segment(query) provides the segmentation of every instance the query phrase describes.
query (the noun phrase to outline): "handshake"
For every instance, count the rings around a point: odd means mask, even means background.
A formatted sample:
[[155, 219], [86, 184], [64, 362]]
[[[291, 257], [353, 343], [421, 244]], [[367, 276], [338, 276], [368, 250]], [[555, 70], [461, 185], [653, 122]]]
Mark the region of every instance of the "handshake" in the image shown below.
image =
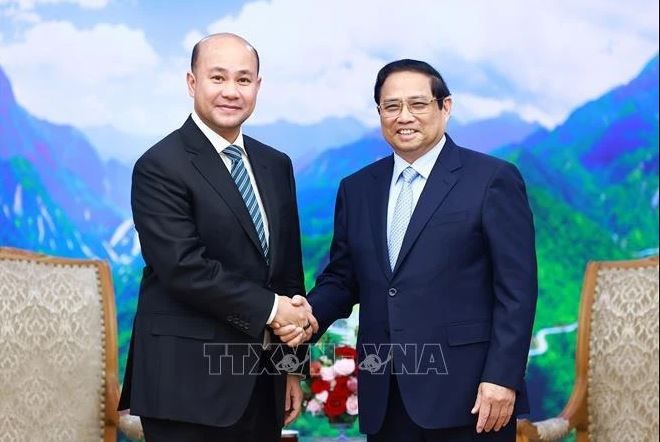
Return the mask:
[[276, 314], [270, 325], [274, 332], [280, 339], [284, 343], [291, 347], [294, 347], [308, 341], [319, 328], [318, 322], [312, 313], [312, 307], [302, 295], [296, 295], [291, 298], [284, 296], [278, 295], [278, 304]]

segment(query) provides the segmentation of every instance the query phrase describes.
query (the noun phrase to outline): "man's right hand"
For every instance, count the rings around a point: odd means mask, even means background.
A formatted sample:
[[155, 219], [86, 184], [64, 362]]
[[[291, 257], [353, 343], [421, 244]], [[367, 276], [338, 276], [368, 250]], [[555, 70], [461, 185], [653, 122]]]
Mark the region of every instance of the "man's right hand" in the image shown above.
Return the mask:
[[[274, 332], [283, 342], [292, 347], [294, 347], [309, 340], [313, 334], [317, 332], [319, 328], [318, 323], [312, 312], [312, 308], [303, 296], [297, 295], [291, 298], [282, 295], [278, 301], [278, 310], [276, 315], [270, 325]], [[286, 314], [280, 315], [281, 308], [284, 314], [294, 308], [293, 315], [294, 320], [288, 320]]]
[[278, 295], [278, 302], [276, 314], [271, 324], [276, 323], [280, 325], [288, 325], [290, 324], [302, 328], [307, 326], [308, 322], [307, 318], [308, 318], [307, 312], [301, 304], [294, 303], [292, 299], [286, 296]]

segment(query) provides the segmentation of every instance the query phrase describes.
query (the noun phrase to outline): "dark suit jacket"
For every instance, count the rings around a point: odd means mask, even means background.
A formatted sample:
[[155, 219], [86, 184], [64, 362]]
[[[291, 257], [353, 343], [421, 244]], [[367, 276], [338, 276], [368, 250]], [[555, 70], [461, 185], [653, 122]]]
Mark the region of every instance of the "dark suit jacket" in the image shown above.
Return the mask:
[[[283, 295], [304, 294], [299, 225], [294, 178], [290, 159], [284, 154], [244, 135], [245, 145], [267, 216], [270, 235], [268, 264], [263, 255], [255, 228], [241, 196], [230, 174], [210, 142], [189, 117], [185, 124], [151, 148], [137, 161], [133, 171], [132, 198], [133, 215], [146, 265], [143, 275], [119, 409], [129, 408], [134, 415], [219, 426], [231, 425], [240, 418], [249, 400], [256, 376], [233, 374], [230, 358], [219, 358], [216, 349], [205, 354], [205, 343], [256, 344], [252, 347], [260, 350], [267, 319], [271, 312], [275, 293]], [[276, 377], [276, 408], [278, 421], [283, 422], [285, 375]], [[239, 345], [228, 349], [239, 353], [234, 363], [240, 362], [247, 346]]]
[[[360, 424], [362, 432], [373, 433], [380, 429], [386, 411], [391, 368], [429, 374], [409, 374], [397, 376], [401, 395], [410, 417], [423, 428], [438, 428], [471, 425], [477, 421], [470, 413], [481, 380], [517, 389], [516, 414], [528, 410], [524, 377], [537, 295], [537, 284], [534, 229], [523, 180], [513, 164], [457, 146], [448, 137], [415, 208], [393, 272], [388, 261], [386, 222], [389, 191], [393, 168], [393, 156], [377, 161], [343, 180], [338, 191], [334, 231], [329, 263], [308, 296], [322, 330], [338, 318], [347, 316], [356, 302], [360, 304], [358, 341]], [[388, 343], [402, 345], [393, 348], [389, 365], [373, 372], [373, 354], [384, 362], [388, 356]]]

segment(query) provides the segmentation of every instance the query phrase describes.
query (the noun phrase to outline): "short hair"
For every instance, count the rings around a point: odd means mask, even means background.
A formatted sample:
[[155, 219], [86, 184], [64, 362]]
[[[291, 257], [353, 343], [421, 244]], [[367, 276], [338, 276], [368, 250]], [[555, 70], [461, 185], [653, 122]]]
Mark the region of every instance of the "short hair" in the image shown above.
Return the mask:
[[[385, 81], [391, 74], [399, 72], [416, 72], [429, 76], [431, 85], [431, 91], [434, 98], [445, 98], [451, 94], [444, 80], [439, 72], [426, 62], [410, 59], [401, 59], [387, 64], [378, 72], [374, 90], [374, 97], [376, 104], [380, 104], [381, 90]], [[438, 106], [442, 108], [442, 101], [438, 99]]]
[[[191, 71], [193, 71], [199, 54], [199, 49], [200, 45], [207, 37], [205, 37], [196, 43], [193, 47], [191, 57], [190, 65]], [[258, 52], [251, 44], [246, 41], [246, 45], [253, 51], [256, 59], [257, 74], [259, 74], [260, 64], [260, 60]]]

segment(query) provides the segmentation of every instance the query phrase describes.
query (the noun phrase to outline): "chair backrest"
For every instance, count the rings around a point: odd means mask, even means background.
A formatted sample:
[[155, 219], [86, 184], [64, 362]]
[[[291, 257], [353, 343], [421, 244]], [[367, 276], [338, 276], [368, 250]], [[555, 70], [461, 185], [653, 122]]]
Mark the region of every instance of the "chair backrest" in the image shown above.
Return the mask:
[[[590, 441], [658, 441], [659, 336], [658, 319], [659, 296], [658, 269], [658, 258], [616, 262], [591, 262], [587, 269], [580, 316], [581, 335], [586, 332], [587, 340], [582, 335], [578, 345], [578, 358], [585, 358], [588, 352], [587, 391], [588, 432]], [[588, 341], [588, 350], [579, 347]]]
[[0, 440], [43, 441], [115, 441], [117, 417], [117, 340], [114, 298], [108, 265], [101, 261], [55, 258], [14, 249], [0, 248]]

